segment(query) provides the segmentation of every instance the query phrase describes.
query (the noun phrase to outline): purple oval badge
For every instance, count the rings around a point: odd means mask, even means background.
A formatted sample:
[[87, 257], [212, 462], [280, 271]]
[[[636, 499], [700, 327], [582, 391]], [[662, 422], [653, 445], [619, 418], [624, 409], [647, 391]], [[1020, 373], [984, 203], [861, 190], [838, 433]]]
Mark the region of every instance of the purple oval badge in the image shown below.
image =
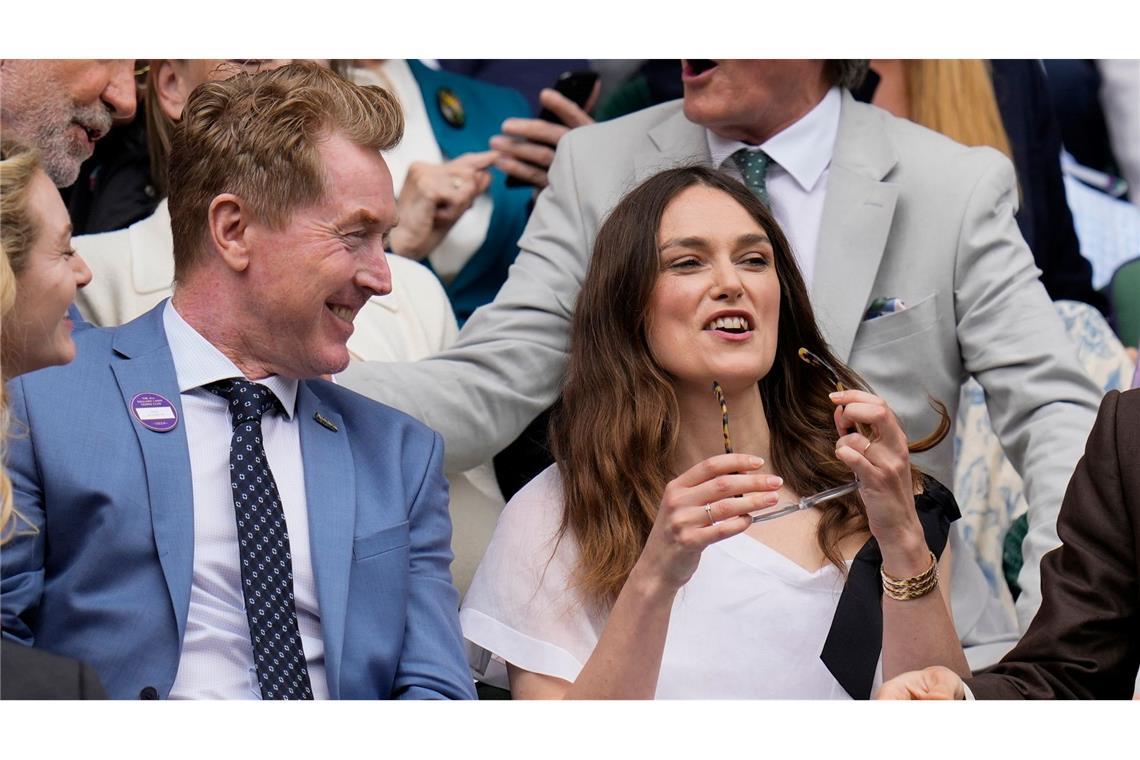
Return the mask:
[[173, 404], [166, 398], [156, 393], [144, 392], [134, 396], [131, 401], [131, 407], [135, 416], [141, 424], [152, 431], [161, 432], [167, 432], [176, 427], [178, 420], [177, 412]]

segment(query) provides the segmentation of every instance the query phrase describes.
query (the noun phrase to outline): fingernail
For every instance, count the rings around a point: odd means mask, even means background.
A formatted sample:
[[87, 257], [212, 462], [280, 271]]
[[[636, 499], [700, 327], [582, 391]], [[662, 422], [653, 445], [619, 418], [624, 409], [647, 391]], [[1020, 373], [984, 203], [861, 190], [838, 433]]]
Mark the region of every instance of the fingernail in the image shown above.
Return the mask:
[[829, 393], [829, 398], [833, 400], [835, 400], [841, 397], [842, 396], [841, 392], [831, 392], [833, 393]]
[[780, 487], [783, 483], [783, 479], [778, 476], [770, 476], [767, 482], [770, 487]]
[[760, 457], [756, 456], [750, 456], [749, 461], [751, 465], [755, 467], [761, 467], [764, 463], [764, 459]]

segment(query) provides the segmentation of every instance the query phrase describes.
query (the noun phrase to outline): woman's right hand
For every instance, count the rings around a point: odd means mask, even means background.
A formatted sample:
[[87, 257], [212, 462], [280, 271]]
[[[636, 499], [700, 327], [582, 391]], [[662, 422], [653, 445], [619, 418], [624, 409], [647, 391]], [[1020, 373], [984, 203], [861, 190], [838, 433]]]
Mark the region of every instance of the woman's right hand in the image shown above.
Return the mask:
[[409, 168], [397, 202], [398, 225], [390, 232], [390, 248], [393, 253], [415, 260], [422, 260], [432, 253], [449, 231], [482, 193], [489, 187], [491, 176], [488, 170], [499, 155], [494, 151], [465, 154], [445, 163], [414, 162]]
[[704, 459], [666, 485], [655, 521], [645, 547], [633, 572], [672, 594], [687, 582], [697, 568], [702, 550], [711, 544], [742, 532], [752, 524], [750, 513], [775, 505], [778, 499], [777, 490], [783, 482], [780, 477], [759, 472], [764, 463], [760, 457], [744, 454], [723, 454]]

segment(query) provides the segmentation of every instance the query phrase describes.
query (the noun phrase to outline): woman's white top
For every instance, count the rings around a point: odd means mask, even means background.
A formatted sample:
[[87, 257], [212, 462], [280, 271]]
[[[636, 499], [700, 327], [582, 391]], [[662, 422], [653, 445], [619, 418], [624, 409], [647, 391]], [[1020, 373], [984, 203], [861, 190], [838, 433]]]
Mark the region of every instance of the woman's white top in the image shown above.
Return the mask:
[[[819, 658], [843, 587], [843, 576], [830, 564], [812, 573], [750, 536], [739, 535], [707, 547], [690, 582], [680, 590], [673, 605], [657, 689], [656, 698], [850, 698]], [[504, 510], [459, 614], [473, 669], [479, 679], [507, 688], [504, 661], [526, 670], [574, 681], [597, 644], [605, 623], [604, 615], [592, 614], [570, 583], [578, 554], [575, 538], [569, 533], [559, 541], [557, 536], [563, 510], [563, 495], [557, 466], [551, 466], [515, 495]], [[881, 682], [881, 661], [875, 676], [875, 689]]]

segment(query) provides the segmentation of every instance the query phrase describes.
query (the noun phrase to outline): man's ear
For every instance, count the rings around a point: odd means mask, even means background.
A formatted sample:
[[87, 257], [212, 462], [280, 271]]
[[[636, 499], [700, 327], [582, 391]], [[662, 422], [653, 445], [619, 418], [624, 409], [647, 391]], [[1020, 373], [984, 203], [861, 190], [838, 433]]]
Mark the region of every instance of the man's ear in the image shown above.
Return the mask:
[[155, 77], [157, 97], [162, 110], [169, 119], [176, 122], [181, 119], [182, 112], [191, 90], [187, 77], [186, 67], [179, 61], [164, 59], [157, 63], [157, 69], [152, 64], [152, 69], [149, 75]]
[[249, 265], [250, 243], [249, 226], [252, 218], [250, 210], [243, 200], [236, 195], [225, 193], [217, 196], [212, 200], [208, 210], [208, 224], [209, 238], [213, 248], [233, 272], [244, 272]]

